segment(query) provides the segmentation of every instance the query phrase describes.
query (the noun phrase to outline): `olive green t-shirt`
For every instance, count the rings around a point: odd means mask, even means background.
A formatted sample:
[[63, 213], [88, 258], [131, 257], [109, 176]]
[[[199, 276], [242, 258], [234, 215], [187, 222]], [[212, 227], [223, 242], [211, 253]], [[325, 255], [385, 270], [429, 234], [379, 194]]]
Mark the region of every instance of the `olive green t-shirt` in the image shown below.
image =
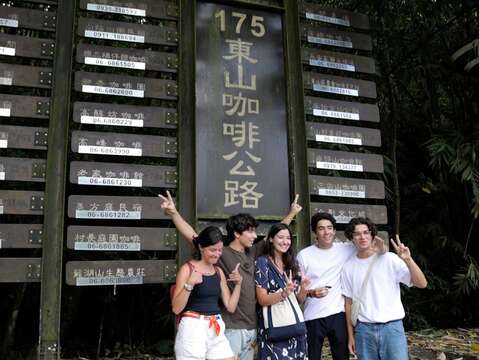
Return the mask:
[[[239, 262], [240, 264], [239, 270], [242, 277], [241, 291], [238, 305], [234, 313], [230, 313], [222, 306], [222, 316], [227, 329], [257, 329], [257, 323], [256, 300], [254, 279], [255, 269], [255, 258], [261, 255], [264, 247], [265, 241], [261, 240], [250, 248], [242, 252], [237, 251], [228, 246], [223, 249], [223, 253], [218, 263], [220, 267], [224, 272], [227, 278]], [[234, 287], [233, 283], [227, 282], [231, 292]]]

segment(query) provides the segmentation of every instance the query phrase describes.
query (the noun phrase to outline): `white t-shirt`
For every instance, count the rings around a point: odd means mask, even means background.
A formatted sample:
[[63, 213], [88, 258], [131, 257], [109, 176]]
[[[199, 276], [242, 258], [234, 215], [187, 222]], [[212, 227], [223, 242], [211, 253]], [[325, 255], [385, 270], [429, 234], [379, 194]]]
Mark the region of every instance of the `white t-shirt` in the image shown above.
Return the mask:
[[356, 253], [356, 247], [350, 242], [342, 243], [334, 242], [332, 247], [328, 249], [321, 249], [314, 244], [300, 251], [297, 257], [298, 263], [303, 273], [311, 280], [310, 289], [327, 286], [331, 286], [327, 296], [320, 298], [307, 297], [304, 304], [304, 317], [306, 321], [317, 319], [344, 312], [344, 299], [342, 295], [340, 275], [341, 276], [342, 267], [351, 256]]
[[[358, 320], [362, 322], [373, 323], [384, 323], [389, 321], [402, 319], [405, 315], [400, 295], [400, 282], [410, 287], [412, 286], [411, 278], [409, 270], [404, 261], [399, 258], [396, 254], [389, 252], [379, 256], [377, 260], [373, 265], [364, 293], [360, 310]], [[350, 298], [355, 299], [359, 298], [360, 289], [369, 266], [374, 257], [373, 256], [363, 259], [354, 256], [344, 265], [341, 278], [342, 282], [343, 295]]]

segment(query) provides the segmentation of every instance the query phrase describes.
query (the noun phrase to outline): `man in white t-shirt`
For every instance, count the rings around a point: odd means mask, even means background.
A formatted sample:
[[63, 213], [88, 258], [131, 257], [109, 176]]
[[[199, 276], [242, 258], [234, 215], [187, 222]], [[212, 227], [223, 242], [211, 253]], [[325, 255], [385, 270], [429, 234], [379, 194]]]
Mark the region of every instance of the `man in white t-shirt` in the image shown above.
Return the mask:
[[304, 275], [308, 277], [311, 283], [304, 304], [304, 315], [308, 332], [308, 355], [311, 360], [321, 359], [322, 348], [325, 337], [328, 338], [334, 360], [349, 360], [348, 342], [345, 315], [345, 303], [342, 294], [340, 277], [343, 265], [356, 251], [355, 246], [349, 242], [345, 243], [335, 242], [336, 230], [336, 222], [332, 214], [320, 212], [311, 217], [311, 228], [316, 238], [316, 243], [300, 251], [297, 257], [298, 263]]
[[[349, 259], [343, 267], [343, 271], [341, 277], [343, 294], [346, 299], [346, 313], [348, 336], [348, 348], [352, 353], [356, 353], [361, 360], [408, 360], [407, 342], [402, 322], [405, 314], [400, 295], [400, 282], [410, 287], [415, 286], [424, 289], [427, 285], [427, 281], [422, 271], [412, 258], [409, 248], [402, 244], [398, 235], [395, 242], [391, 238], [391, 243], [397, 254], [388, 253], [376, 258], [372, 244], [377, 232], [375, 224], [367, 218], [355, 218], [350, 221], [345, 231], [346, 237], [354, 242], [357, 249], [357, 254]], [[354, 329], [351, 320], [353, 299], [361, 303], [356, 325]], [[363, 282], [370, 266], [369, 275], [362, 291]]]

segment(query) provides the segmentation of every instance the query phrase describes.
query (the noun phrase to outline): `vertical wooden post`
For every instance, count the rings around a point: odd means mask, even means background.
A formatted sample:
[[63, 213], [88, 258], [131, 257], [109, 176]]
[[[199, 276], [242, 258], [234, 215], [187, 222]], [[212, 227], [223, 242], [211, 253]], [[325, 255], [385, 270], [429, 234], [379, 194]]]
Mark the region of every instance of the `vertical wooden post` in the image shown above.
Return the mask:
[[299, 21], [298, 4], [297, 0], [284, 0], [284, 16], [286, 67], [287, 94], [288, 104], [288, 119], [290, 158], [290, 171], [294, 192], [300, 194], [299, 202], [303, 208], [302, 212], [297, 216], [296, 223], [296, 231], [298, 239], [297, 245], [298, 249], [310, 245], [310, 241], [311, 237], [309, 228], [310, 216], [310, 201], [308, 179], [307, 150], [306, 144], [306, 132], [302, 75], [301, 48]]
[[56, 44], [54, 62], [54, 84], [51, 100], [51, 114], [49, 126], [45, 195], [44, 228], [44, 238], [42, 254], [42, 272], [39, 341], [37, 356], [38, 360], [55, 360], [60, 359], [60, 328], [62, 273], [62, 260], [64, 232], [64, 216], [65, 194], [66, 168], [69, 132], [70, 98], [72, 69], [74, 25], [76, 1], [68, 0], [58, 0], [56, 35]]
[[[180, 0], [180, 38], [178, 51], [179, 59], [178, 75], [179, 91], [178, 112], [179, 112], [178, 135], [179, 152], [178, 161], [178, 170], [179, 174], [178, 191], [177, 197], [178, 201], [178, 207], [185, 220], [194, 226], [196, 222], [196, 198], [195, 147], [195, 69], [196, 52], [195, 33], [196, 0]], [[191, 246], [185, 241], [179, 238], [178, 245], [178, 260], [180, 264], [186, 261], [191, 252]]]

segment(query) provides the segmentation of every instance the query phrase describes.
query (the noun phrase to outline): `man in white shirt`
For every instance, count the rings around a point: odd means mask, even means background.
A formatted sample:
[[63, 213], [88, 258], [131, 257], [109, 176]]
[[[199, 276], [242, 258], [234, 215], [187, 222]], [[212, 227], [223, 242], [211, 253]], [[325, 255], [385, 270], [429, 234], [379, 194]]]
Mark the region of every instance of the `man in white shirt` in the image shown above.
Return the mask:
[[329, 339], [333, 360], [345, 360], [349, 359], [347, 331], [344, 311], [345, 303], [342, 294], [340, 277], [343, 265], [357, 250], [352, 243], [335, 242], [336, 230], [336, 221], [330, 213], [317, 213], [311, 217], [311, 228], [316, 238], [316, 243], [300, 251], [297, 257], [298, 262], [303, 274], [307, 276], [311, 283], [304, 304], [304, 316], [308, 332], [308, 355], [311, 360], [321, 359], [322, 348], [325, 337]]
[[[373, 241], [378, 231], [374, 223], [366, 218], [355, 218], [350, 221], [345, 231], [346, 237], [354, 242], [357, 249], [357, 254], [347, 261], [343, 268], [341, 277], [343, 294], [346, 299], [346, 313], [348, 336], [348, 348], [352, 353], [356, 353], [361, 360], [408, 360], [407, 342], [402, 322], [405, 314], [400, 295], [400, 282], [410, 287], [415, 286], [424, 289], [427, 285], [427, 281], [422, 271], [412, 258], [409, 248], [402, 244], [398, 235], [395, 242], [391, 238], [391, 243], [397, 254], [387, 253], [379, 257], [374, 256]], [[354, 330], [351, 320], [353, 299], [360, 302], [359, 314]], [[369, 275], [362, 291], [364, 280], [370, 266]]]

